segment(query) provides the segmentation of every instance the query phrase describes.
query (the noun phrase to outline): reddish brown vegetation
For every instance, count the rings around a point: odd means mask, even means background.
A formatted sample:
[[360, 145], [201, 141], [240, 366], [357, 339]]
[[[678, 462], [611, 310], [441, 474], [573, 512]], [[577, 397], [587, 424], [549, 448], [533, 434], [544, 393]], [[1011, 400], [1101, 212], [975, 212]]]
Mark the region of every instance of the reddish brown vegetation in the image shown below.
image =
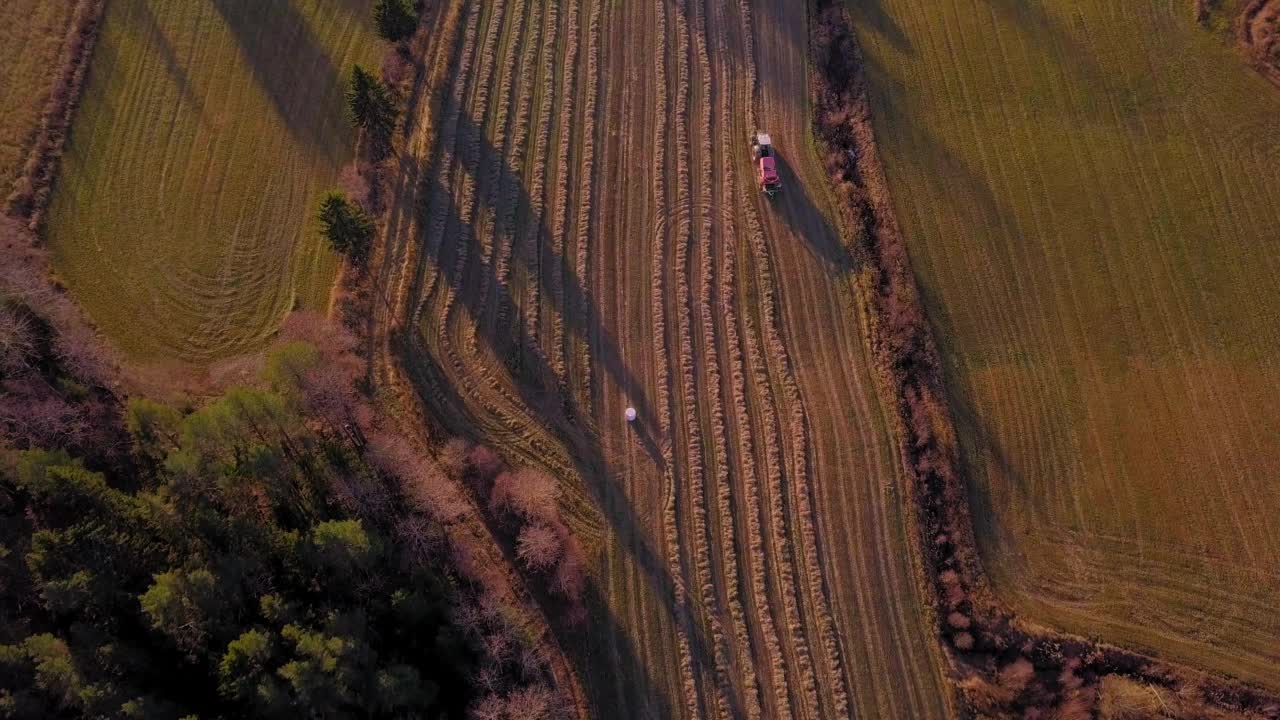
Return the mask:
[[39, 227], [55, 179], [61, 156], [100, 27], [105, 0], [81, 0], [69, 28], [57, 71], [57, 76], [42, 116], [39, 130], [27, 161], [7, 200], [8, 212], [27, 220], [31, 230]]
[[35, 238], [17, 219], [0, 216], [0, 445], [16, 448], [53, 447], [65, 449], [93, 461], [121, 460], [127, 446], [119, 425], [120, 404], [110, 389], [113, 378], [112, 363], [72, 302], [48, 282], [48, 263], [44, 253], [35, 248]]
[[[1159, 661], [1082, 639], [1026, 629], [989, 589], [976, 549], [966, 493], [936, 347], [912, 274], [905, 242], [892, 211], [887, 184], [875, 144], [859, 50], [844, 5], [837, 0], [813, 0], [812, 49], [816, 70], [813, 81], [816, 134], [826, 150], [825, 165], [841, 201], [837, 212], [851, 252], [857, 261], [860, 298], [869, 309], [871, 339], [884, 396], [891, 399], [903, 463], [912, 482], [916, 530], [941, 636], [970, 709], [982, 717], [1089, 718], [1098, 703], [1098, 689], [1103, 678], [1122, 676], [1138, 679], [1147, 686], [1181, 693], [1193, 684], [1180, 670]], [[1280, 718], [1280, 701], [1222, 679], [1196, 685], [1203, 717], [1223, 709], [1255, 717]]]
[[488, 496], [488, 508], [497, 523], [508, 531], [514, 542], [516, 557], [531, 571], [544, 578], [547, 590], [559, 596], [567, 603], [565, 618], [571, 622], [583, 617], [582, 595], [585, 585], [585, 558], [581, 548], [563, 520], [559, 507], [559, 489], [555, 480], [546, 474], [526, 468], [514, 471], [507, 470], [495, 452], [483, 446], [475, 446], [466, 455], [466, 476], [477, 495]]

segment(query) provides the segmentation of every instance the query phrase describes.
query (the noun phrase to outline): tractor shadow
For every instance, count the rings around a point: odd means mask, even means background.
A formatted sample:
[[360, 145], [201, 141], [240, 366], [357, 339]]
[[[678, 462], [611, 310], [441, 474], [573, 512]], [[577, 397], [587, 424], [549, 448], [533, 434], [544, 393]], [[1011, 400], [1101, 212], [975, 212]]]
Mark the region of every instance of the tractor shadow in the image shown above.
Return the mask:
[[795, 171], [786, 154], [778, 151], [775, 163], [782, 185], [781, 193], [772, 198], [765, 198], [765, 212], [781, 221], [827, 271], [835, 275], [843, 275], [853, 271], [855, 267], [853, 256], [842, 240], [842, 235], [829, 219], [829, 213], [815, 203], [804, 181]]
[[[682, 604], [676, 601], [676, 585], [663, 554], [655, 548], [651, 532], [621, 488], [614, 485], [600, 437], [582, 419], [590, 417], [591, 409], [579, 407], [573, 393], [559, 386], [556, 373], [521, 319], [521, 305], [491, 263], [474, 261], [484, 253], [470, 218], [463, 216], [452, 191], [453, 170], [442, 165], [438, 146], [421, 173], [417, 190], [419, 221], [422, 228], [444, 227], [440, 238], [422, 236], [410, 299], [438, 291], [422, 285], [427, 265], [434, 266], [438, 286], [446, 286], [474, 326], [477, 341], [486, 345], [494, 357], [502, 359], [531, 425], [545, 428], [563, 447], [606, 522], [619, 538], [628, 538], [632, 560], [674, 625], [687, 628], [696, 677], [711, 676], [709, 660], [713, 655], [687, 593]], [[561, 297], [565, 337], [585, 340], [595, 362], [623, 390], [638, 412], [638, 420], [629, 426], [648, 455], [662, 468], [661, 441], [653, 420], [657, 415], [642, 383], [626, 364], [616, 337], [599, 319], [599, 311], [567, 260], [553, 250], [547, 221], [535, 222], [528, 209], [535, 206], [520, 172], [508, 164], [475, 121], [464, 113], [458, 114], [455, 169], [476, 181], [476, 217], [486, 210], [499, 214], [504, 208], [503, 190], [515, 193], [517, 225], [512, 237], [514, 262], [547, 298]], [[594, 640], [580, 635], [569, 644], [580, 662], [585, 662], [583, 647], [605, 648], [603, 629], [619, 655], [630, 707], [650, 707], [654, 718], [674, 717], [665, 690], [655, 683], [618, 619], [599, 609], [607, 607], [601, 598], [593, 607], [608, 616], [591, 618]], [[473, 427], [494, 424], [470, 420], [467, 399], [460, 396], [447, 368], [410, 337], [401, 337], [395, 343], [424, 397], [451, 433], [474, 436]], [[595, 708], [617, 706], [607, 683], [589, 683]], [[403, 333], [418, 333], [423, 317], [410, 316]], [[531, 254], [520, 247], [527, 233], [532, 233], [537, 250]], [[426, 332], [445, 333], [447, 328], [432, 328]], [[741, 699], [734, 697], [730, 705], [739, 708]], [[682, 482], [677, 468], [675, 484]], [[579, 667], [586, 674], [591, 665]]]

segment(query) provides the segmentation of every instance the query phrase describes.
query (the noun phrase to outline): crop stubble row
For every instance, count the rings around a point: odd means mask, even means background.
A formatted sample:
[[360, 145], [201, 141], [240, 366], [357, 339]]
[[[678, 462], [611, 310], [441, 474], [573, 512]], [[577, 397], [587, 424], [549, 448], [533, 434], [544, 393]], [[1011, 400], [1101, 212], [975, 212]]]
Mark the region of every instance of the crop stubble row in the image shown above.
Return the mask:
[[[543, 463], [564, 482], [568, 504], [594, 497], [604, 515], [631, 523], [602, 528], [583, 521], [603, 557], [598, 578], [614, 633], [578, 638], [580, 658], [608, 658], [611, 662], [581, 666], [598, 708], [632, 708], [636, 716], [821, 718], [847, 715], [861, 689], [843, 648], [851, 621], [834, 618], [816, 481], [818, 438], [783, 323], [794, 322], [777, 290], [789, 281], [775, 256], [777, 227], [764, 221], [741, 157], [758, 94], [751, 0], [656, 0], [619, 6], [573, 0], [499, 0], [484, 7], [453, 2], [445, 13], [464, 25], [457, 58], [439, 52], [433, 62], [451, 62], [457, 73], [441, 91], [440, 116], [421, 120], [439, 130], [424, 154], [421, 221], [405, 224], [421, 253], [402, 297], [417, 332], [406, 353], [423, 395], [451, 430], [479, 437], [526, 462]], [[650, 411], [633, 429], [620, 421], [620, 409], [631, 401]], [[631, 655], [649, 677], [622, 682]], [[577, 412], [570, 421], [556, 410], [567, 405]], [[625, 22], [628, 41], [612, 34]]]

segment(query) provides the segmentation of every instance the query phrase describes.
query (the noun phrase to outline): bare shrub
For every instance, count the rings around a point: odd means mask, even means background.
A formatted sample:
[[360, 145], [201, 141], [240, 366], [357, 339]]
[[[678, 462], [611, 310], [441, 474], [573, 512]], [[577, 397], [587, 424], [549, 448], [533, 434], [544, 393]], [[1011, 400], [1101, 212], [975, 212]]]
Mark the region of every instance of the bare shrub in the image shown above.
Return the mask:
[[466, 471], [467, 459], [471, 445], [464, 439], [455, 437], [448, 440], [439, 451], [437, 455], [437, 461], [441, 468], [450, 478], [461, 479]]
[[0, 305], [0, 373], [8, 374], [28, 368], [36, 356], [35, 331], [30, 317], [14, 308]]
[[501, 458], [496, 452], [484, 445], [476, 445], [466, 454], [466, 464], [471, 470], [472, 476], [477, 483], [479, 489], [487, 488], [504, 468], [504, 464]]
[[556, 564], [563, 553], [564, 549], [561, 539], [555, 530], [545, 524], [536, 522], [527, 525], [520, 531], [517, 543], [517, 555], [524, 564], [531, 569], [539, 570], [548, 568]]
[[508, 696], [505, 709], [507, 716], [510, 720], [549, 720], [557, 716], [557, 697], [555, 692], [548, 686], [538, 683], [514, 691]]
[[546, 474], [527, 468], [511, 473], [503, 473], [495, 480], [489, 503], [495, 511], [510, 510], [527, 519], [551, 520], [557, 517], [558, 486], [555, 480]]
[[490, 694], [484, 698], [471, 708], [469, 712], [470, 717], [474, 720], [503, 720], [506, 716], [506, 704], [505, 700], [495, 694]]
[[450, 522], [464, 515], [469, 509], [467, 502], [450, 479], [433, 459], [414, 448], [407, 438], [397, 433], [381, 431], [370, 433], [364, 455], [371, 465], [386, 475], [399, 480], [404, 497], [415, 510], [425, 513], [439, 522]]
[[580, 547], [575, 538], [569, 537], [564, 544], [564, 552], [552, 581], [552, 590], [561, 595], [574, 604], [580, 603], [586, 582], [585, 564]]
[[354, 160], [343, 167], [337, 184], [350, 200], [356, 203], [367, 212], [373, 212], [370, 201], [371, 195], [371, 188], [370, 183], [359, 162]]

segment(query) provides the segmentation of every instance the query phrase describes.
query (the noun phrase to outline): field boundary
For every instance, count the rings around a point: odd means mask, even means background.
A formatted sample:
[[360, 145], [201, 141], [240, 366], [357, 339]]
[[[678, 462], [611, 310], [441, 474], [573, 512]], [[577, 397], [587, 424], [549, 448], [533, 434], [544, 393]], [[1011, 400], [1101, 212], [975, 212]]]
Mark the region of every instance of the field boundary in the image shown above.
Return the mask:
[[30, 230], [37, 231], [41, 225], [58, 171], [63, 149], [80, 99], [80, 95], [98, 37], [107, 0], [80, 0], [67, 31], [65, 44], [60, 55], [55, 81], [40, 120], [40, 126], [21, 173], [15, 180], [6, 201], [8, 214], [26, 221]]
[[865, 314], [879, 392], [887, 403], [912, 500], [906, 510], [917, 550], [914, 555], [930, 606], [937, 636], [970, 713], [1003, 714], [1029, 708], [1057, 708], [1058, 717], [1092, 717], [1104, 676], [1120, 676], [1201, 701], [1206, 712], [1247, 712], [1249, 717], [1280, 718], [1280, 698], [1251, 686], [1099, 642], [1037, 627], [1020, 620], [993, 592], [977, 551], [964, 474], [937, 346], [910, 263], [906, 242], [893, 210], [888, 183], [875, 140], [863, 61], [849, 14], [841, 0], [810, 0], [810, 44], [814, 131], [824, 166], [835, 189], [838, 226], [854, 262], [858, 310]]

